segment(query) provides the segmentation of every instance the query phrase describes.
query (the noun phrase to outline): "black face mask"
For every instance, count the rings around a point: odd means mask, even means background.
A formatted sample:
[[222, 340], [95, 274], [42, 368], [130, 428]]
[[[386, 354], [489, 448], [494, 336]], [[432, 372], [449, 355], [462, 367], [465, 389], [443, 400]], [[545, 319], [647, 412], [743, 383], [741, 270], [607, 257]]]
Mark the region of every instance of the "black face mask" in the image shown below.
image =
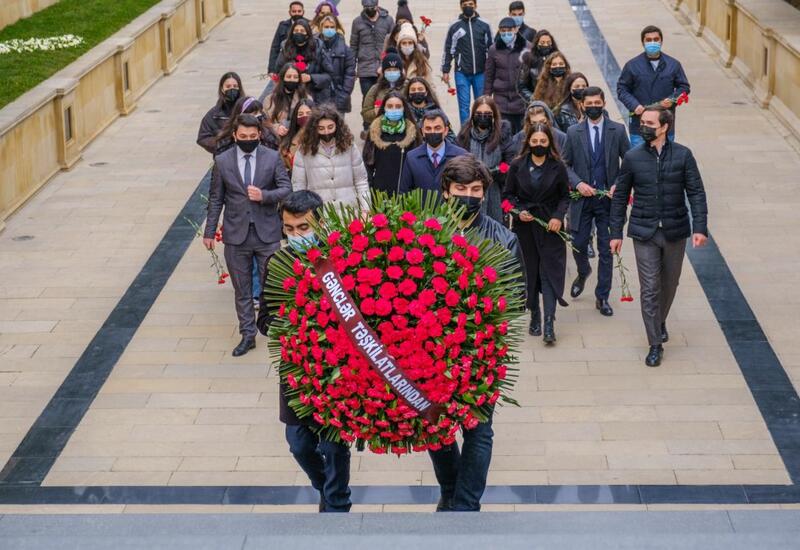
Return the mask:
[[417, 92], [419, 93], [413, 93], [409, 94], [409, 98], [411, 102], [417, 104], [426, 103], [427, 101], [427, 94], [425, 93], [421, 93]]
[[570, 92], [572, 98], [578, 101], [582, 100], [584, 96], [585, 89], [575, 89]]
[[469, 18], [473, 17], [475, 13], [475, 9], [472, 7], [464, 7], [462, 10], [463, 15], [468, 18]]
[[326, 143], [328, 143], [332, 142], [335, 138], [335, 132], [331, 133], [325, 134], [319, 134], [320, 140]]
[[596, 120], [600, 119], [603, 115], [604, 108], [599, 106], [588, 106], [590, 107], [585, 107], [584, 111], [590, 120]]
[[466, 210], [462, 218], [464, 220], [468, 219], [477, 213], [480, 209], [482, 198], [475, 197], [469, 196], [464, 196], [454, 195], [460, 204], [466, 207]]
[[566, 67], [556, 67], [550, 69], [550, 74], [554, 77], [562, 77], [566, 75]]
[[553, 52], [553, 50], [552, 46], [537, 46], [536, 48], [537, 52], [541, 57], [545, 57], [549, 55], [549, 54]]
[[288, 93], [294, 93], [297, 89], [299, 86], [299, 82], [297, 81], [285, 81], [283, 82], [284, 90]]
[[231, 106], [239, 99], [240, 93], [239, 89], [229, 89], [224, 92], [224, 100], [227, 105]]
[[487, 114], [479, 113], [474, 116], [474, 122], [477, 127], [481, 129], [486, 129], [491, 128], [494, 118], [492, 114]]
[[539, 157], [544, 157], [547, 155], [549, 148], [545, 146], [541, 145], [538, 145], [531, 147], [531, 151], [534, 156]]
[[443, 135], [439, 133], [427, 133], [423, 135], [424, 140], [430, 147], [438, 147], [443, 141]]
[[301, 46], [305, 44], [308, 40], [308, 36], [306, 34], [298, 33], [294, 33], [292, 36], [292, 40], [296, 45]]
[[292, 15], [291, 18], [292, 22], [296, 22], [299, 20], [304, 18], [304, 16], [302, 15]]
[[364, 9], [364, 13], [370, 18], [375, 16], [377, 12], [377, 9], [373, 7], [369, 7]]
[[642, 125], [640, 125], [639, 133], [642, 138], [645, 142], [650, 143], [657, 138], [657, 129]]
[[237, 145], [244, 153], [248, 154], [252, 153], [256, 149], [260, 142], [259, 140], [237, 140]]

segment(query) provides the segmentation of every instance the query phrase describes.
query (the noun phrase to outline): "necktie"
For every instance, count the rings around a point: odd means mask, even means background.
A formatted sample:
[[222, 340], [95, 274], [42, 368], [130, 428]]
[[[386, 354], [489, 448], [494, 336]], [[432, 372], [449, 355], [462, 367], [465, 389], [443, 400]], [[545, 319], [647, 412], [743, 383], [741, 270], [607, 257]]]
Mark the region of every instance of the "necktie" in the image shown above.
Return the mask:
[[432, 161], [434, 169], [437, 169], [439, 164], [439, 155], [437, 152], [433, 152], [432, 155]]
[[599, 128], [597, 125], [593, 126], [594, 131], [593, 150], [595, 152], [597, 152], [599, 148], [600, 145]]
[[252, 184], [252, 180], [251, 165], [250, 160], [253, 155], [247, 154], [243, 157], [245, 158], [244, 179], [245, 188]]

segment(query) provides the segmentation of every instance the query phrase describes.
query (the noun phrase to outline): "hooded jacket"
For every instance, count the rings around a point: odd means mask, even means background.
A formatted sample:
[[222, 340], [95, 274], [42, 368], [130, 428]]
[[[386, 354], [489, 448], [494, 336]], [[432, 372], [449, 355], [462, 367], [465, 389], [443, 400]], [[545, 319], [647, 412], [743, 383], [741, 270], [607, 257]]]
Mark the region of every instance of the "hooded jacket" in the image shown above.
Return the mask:
[[353, 20], [350, 41], [350, 46], [356, 59], [357, 65], [356, 76], [361, 77], [375, 77], [379, 72], [385, 39], [394, 26], [394, 20], [384, 8], [378, 8], [378, 19], [373, 22], [363, 12]]
[[442, 74], [448, 74], [455, 60], [455, 71], [470, 75], [480, 74], [484, 72], [489, 49], [493, 42], [490, 25], [476, 14], [471, 18], [467, 18], [462, 14], [449, 28], [445, 41], [442, 68]]
[[494, 44], [489, 50], [485, 74], [483, 94], [493, 96], [501, 113], [516, 115], [524, 113], [525, 109], [525, 102], [517, 88], [518, 74], [520, 70], [522, 54], [528, 49], [529, 45], [521, 35], [517, 34], [514, 42], [510, 48], [498, 35]]
[[[547, 105], [544, 101], [535, 100], [528, 103], [528, 108], [535, 106], [542, 107], [550, 123], [550, 125], [559, 153], [563, 151], [566, 144], [567, 137], [566, 133], [561, 131], [557, 126], [556, 121], [551, 109]], [[514, 135], [512, 143], [515, 151], [517, 154], [522, 148], [525, 136], [524, 129]]]

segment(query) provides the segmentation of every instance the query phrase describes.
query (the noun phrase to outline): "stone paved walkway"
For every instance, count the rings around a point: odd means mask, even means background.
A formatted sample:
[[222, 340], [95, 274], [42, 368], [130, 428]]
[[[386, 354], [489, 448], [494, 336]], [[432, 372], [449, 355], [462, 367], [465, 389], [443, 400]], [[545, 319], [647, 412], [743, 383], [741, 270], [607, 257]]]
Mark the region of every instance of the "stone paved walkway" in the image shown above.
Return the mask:
[[[137, 112], [111, 126], [70, 173], [60, 174], [10, 220], [0, 239], [0, 461], [8, 458], [132, 280], [209, 166], [210, 159], [194, 142], [198, 121], [214, 100], [217, 77], [229, 68], [239, 70], [251, 95], [260, 92], [266, 52], [276, 20], [285, 16], [284, 2], [237, 1], [237, 15], [221, 24], [204, 44], [185, 57], [175, 74], [159, 82], [140, 102]], [[642, 365], [646, 348], [637, 302], [622, 305], [614, 294], [615, 317], [604, 319], [594, 310], [590, 292], [558, 313], [558, 346], [547, 350], [533, 337], [525, 342], [516, 396], [523, 407], [498, 411], [490, 484], [782, 484], [791, 482], [688, 261], [670, 324], [671, 339], [663, 367], [649, 370]], [[200, 242], [193, 243], [46, 480], [45, 485], [307, 485], [307, 481], [290, 456], [277, 417], [277, 381], [266, 360], [266, 341], [260, 337], [257, 351], [237, 360], [229, 355], [237, 340], [231, 286], [217, 286]], [[794, 214], [799, 157], [765, 113], [753, 105], [745, 89], [708, 58], [659, 0], [592, 0], [589, 5], [620, 63], [639, 51], [638, 32], [645, 23], [656, 23], [666, 30], [666, 50], [683, 60], [694, 91], [690, 105], [681, 108], [679, 139], [695, 149], [709, 192], [711, 227], [731, 268], [785, 366], [800, 380], [797, 315], [797, 255], [800, 227]], [[567, 0], [536, 0], [527, 22], [553, 31], [575, 70], [584, 72], [593, 84], [605, 85]], [[436, 484], [426, 455], [399, 458], [354, 453], [351, 481], [357, 485]], [[429, 35], [438, 67], [444, 34], [457, 9], [448, 2], [422, 8], [417, 2], [412, 13], [434, 19]], [[508, 2], [481, 0], [480, 14], [496, 26]], [[458, 109], [441, 84], [438, 91], [452, 116]], [[357, 0], [343, 0], [339, 8], [347, 15], [356, 13]], [[633, 268], [633, 250], [628, 242], [623, 255]], [[360, 119], [353, 113], [347, 118], [355, 129]]]

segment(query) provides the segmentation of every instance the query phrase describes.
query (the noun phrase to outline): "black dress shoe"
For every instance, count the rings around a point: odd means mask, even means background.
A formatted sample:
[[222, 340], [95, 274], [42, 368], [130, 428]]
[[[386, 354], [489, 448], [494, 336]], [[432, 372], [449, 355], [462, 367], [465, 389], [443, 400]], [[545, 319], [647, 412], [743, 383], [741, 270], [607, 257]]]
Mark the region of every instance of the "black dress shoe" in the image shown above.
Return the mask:
[[318, 512], [320, 513], [324, 513], [325, 511], [325, 503], [323, 494], [320, 491], [320, 498]]
[[598, 309], [602, 315], [608, 317], [613, 316], [613, 310], [607, 300], [596, 299], [596, 309]]
[[233, 351], [232, 354], [234, 357], [238, 357], [244, 355], [250, 350], [256, 347], [254, 338], [245, 336]]
[[543, 339], [544, 343], [548, 344], [552, 344], [556, 342], [556, 338], [554, 330], [554, 316], [545, 316], [544, 323]]
[[667, 330], [666, 325], [665, 323], [662, 323], [661, 328], [661, 337], [662, 343], [667, 343], [669, 340], [669, 334]]
[[541, 336], [542, 332], [541, 317], [541, 312], [537, 309], [531, 311], [531, 318], [529, 328], [529, 334], [533, 336]]
[[452, 511], [452, 497], [441, 496], [436, 508], [436, 512], [443, 512]]
[[650, 349], [645, 361], [645, 364], [649, 367], [656, 367], [660, 365], [663, 357], [663, 348], [660, 344], [655, 346], [650, 346]]
[[595, 257], [595, 251], [592, 243], [590, 242], [587, 247], [587, 257], [591, 259]]
[[572, 298], [576, 298], [583, 292], [587, 278], [591, 273], [591, 271], [585, 276], [578, 275], [573, 282], [570, 290], [570, 294]]

